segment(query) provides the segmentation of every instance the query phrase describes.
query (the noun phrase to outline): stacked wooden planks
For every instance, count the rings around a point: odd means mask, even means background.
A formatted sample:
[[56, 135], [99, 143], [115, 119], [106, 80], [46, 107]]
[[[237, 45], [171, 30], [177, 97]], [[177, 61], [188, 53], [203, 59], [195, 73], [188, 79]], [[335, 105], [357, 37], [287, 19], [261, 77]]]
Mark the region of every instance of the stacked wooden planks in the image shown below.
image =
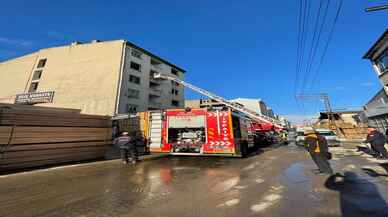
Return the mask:
[[95, 159], [104, 157], [106, 149], [111, 143], [111, 122], [109, 116], [88, 115], [80, 113], [80, 110], [75, 109], [53, 108], [24, 105], [0, 104], [0, 172], [61, 163]]

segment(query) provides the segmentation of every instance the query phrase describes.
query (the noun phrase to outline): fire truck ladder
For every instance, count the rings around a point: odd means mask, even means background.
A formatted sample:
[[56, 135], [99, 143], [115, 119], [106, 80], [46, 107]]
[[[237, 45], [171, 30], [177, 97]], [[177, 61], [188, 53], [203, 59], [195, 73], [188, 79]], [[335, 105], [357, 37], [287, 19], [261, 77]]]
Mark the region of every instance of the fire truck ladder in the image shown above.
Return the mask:
[[217, 95], [203, 89], [181, 80], [179, 78], [171, 76], [165, 75], [160, 74], [162, 73], [156, 73], [152, 75], [156, 79], [161, 79], [170, 80], [178, 83], [199, 93], [219, 102], [224, 104], [229, 107], [244, 114], [255, 121], [273, 124], [275, 127], [279, 128], [283, 128], [279, 121], [264, 115], [262, 115], [258, 113], [244, 107], [240, 105], [229, 101]]

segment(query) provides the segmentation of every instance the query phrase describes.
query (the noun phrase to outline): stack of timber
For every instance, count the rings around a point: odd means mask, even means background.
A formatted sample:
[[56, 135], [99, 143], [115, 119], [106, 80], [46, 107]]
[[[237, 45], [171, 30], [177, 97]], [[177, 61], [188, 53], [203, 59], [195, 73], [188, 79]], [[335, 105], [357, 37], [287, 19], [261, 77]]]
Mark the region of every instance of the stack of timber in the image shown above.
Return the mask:
[[16, 170], [54, 164], [73, 162], [103, 158], [107, 148], [111, 143], [111, 122], [109, 116], [88, 115], [80, 113], [80, 110], [75, 109], [53, 108], [24, 105], [4, 104], [0, 104], [0, 172]]
[[[340, 120], [336, 120], [335, 122], [337, 134], [338, 137], [348, 139], [365, 139], [367, 134], [367, 130], [368, 128], [366, 124], [362, 124], [354, 125], [350, 123], [346, 123], [346, 122]], [[328, 120], [322, 120], [316, 124], [315, 127], [318, 128], [323, 128], [330, 129], [329, 123]]]

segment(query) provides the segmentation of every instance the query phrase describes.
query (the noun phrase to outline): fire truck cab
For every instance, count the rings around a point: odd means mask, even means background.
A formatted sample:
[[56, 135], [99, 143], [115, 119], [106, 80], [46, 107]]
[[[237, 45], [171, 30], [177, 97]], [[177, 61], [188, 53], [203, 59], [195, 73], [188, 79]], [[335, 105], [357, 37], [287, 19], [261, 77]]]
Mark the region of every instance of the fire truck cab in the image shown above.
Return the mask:
[[246, 156], [250, 150], [254, 147], [254, 133], [251, 126], [251, 119], [233, 111], [229, 108], [219, 109], [202, 108], [200, 109], [170, 109], [162, 111], [158, 113], [150, 113], [149, 146], [150, 152], [157, 152], [168, 153], [174, 155], [216, 155], [242, 157]]

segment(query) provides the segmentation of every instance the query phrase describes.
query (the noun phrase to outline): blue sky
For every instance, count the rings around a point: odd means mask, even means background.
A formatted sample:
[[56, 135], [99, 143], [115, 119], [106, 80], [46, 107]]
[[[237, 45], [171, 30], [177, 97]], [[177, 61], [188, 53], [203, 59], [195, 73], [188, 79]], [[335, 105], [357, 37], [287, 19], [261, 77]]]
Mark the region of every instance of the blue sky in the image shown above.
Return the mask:
[[[0, 60], [12, 58], [41, 48], [69, 43], [74, 40], [87, 41], [94, 39], [108, 40], [113, 39], [126, 39], [145, 48], [187, 70], [186, 80], [227, 98], [244, 97], [263, 98], [277, 113], [291, 115], [304, 115], [316, 112], [321, 106], [316, 102], [305, 103], [305, 113], [298, 109], [294, 99], [294, 88], [297, 41], [297, 20], [299, 0], [275, 1], [248, 0], [244, 1], [197, 0], [111, 1], [45, 1], [13, 1], [3, 1], [0, 11]], [[364, 12], [365, 7], [388, 2], [386, 1], [344, 0], [344, 7], [336, 27], [334, 37], [312, 92], [328, 92], [335, 108], [363, 105], [381, 87], [368, 61], [362, 59], [363, 55], [387, 27], [388, 11], [369, 13]], [[335, 8], [330, 6], [328, 17], [333, 20]], [[200, 97], [190, 91], [185, 91], [188, 98]], [[329, 27], [327, 26], [322, 36], [325, 41]], [[340, 0], [330, 0], [335, 4]]]

